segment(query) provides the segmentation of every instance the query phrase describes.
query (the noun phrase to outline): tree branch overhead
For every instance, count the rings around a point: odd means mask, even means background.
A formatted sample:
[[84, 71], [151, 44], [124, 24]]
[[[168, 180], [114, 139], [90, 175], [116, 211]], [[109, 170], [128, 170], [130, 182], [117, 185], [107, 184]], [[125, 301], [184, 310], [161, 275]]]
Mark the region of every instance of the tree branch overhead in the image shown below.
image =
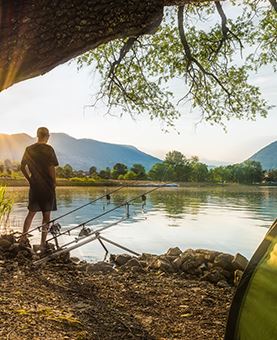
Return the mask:
[[143, 2], [139, 0], [90, 0], [86, 1], [74, 0], [59, 1], [55, 0], [0, 0], [0, 7], [1, 18], [0, 25], [0, 90], [9, 87], [14, 83], [46, 73], [54, 67], [71, 59], [110, 40], [150, 33], [158, 27], [162, 19], [163, 7], [160, 0], [154, 0]]
[[[228, 18], [224, 11], [236, 6], [234, 1], [230, 1], [230, 6], [224, 7], [219, 0], [28, 0], [0, 0], [0, 91], [7, 88], [20, 81], [41, 75], [77, 56], [77, 66], [94, 65], [102, 78], [99, 86], [98, 99], [107, 100], [108, 112], [115, 106], [132, 114], [147, 112], [152, 119], [158, 117], [168, 122], [172, 127], [174, 121], [181, 113], [174, 97], [176, 93], [170, 89], [169, 83], [174, 79], [184, 79], [184, 98], [192, 103], [193, 108], [199, 107], [205, 119], [221, 124], [223, 117], [229, 119], [233, 117], [253, 119], [258, 115], [265, 116], [271, 107], [261, 96], [259, 88], [248, 81], [250, 71], [257, 71], [261, 66], [270, 65], [277, 71], [276, 56], [276, 0], [262, 0], [254, 1], [244, 0], [236, 18]], [[240, 55], [244, 46], [257, 46], [257, 51], [248, 53], [247, 48]], [[169, 8], [166, 6], [176, 6], [179, 10]]]
[[162, 19], [164, 6], [192, 2], [188, 0], [179, 1], [147, 0], [143, 1], [139, 0], [65, 0], [61, 1], [53, 0], [0, 0], [0, 12], [1, 16], [0, 25], [0, 91], [17, 82], [43, 74], [57, 66], [85, 52], [111, 40], [147, 34], [156, 30]]

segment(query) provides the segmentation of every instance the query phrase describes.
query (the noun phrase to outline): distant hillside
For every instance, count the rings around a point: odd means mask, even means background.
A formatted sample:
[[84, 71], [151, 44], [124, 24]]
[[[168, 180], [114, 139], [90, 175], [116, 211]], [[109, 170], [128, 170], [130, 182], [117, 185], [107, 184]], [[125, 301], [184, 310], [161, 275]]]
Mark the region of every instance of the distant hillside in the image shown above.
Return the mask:
[[[103, 169], [106, 167], [112, 167], [115, 163], [120, 162], [126, 164], [127, 166], [131, 166], [135, 163], [140, 163], [148, 170], [156, 163], [161, 161], [159, 159], [145, 153], [132, 146], [107, 143], [89, 139], [76, 139], [66, 134], [60, 133], [52, 133], [50, 139], [49, 143], [53, 146], [56, 152], [60, 165], [70, 164], [75, 169], [88, 170], [91, 166], [95, 166], [99, 169]], [[17, 161], [21, 160], [25, 148], [37, 140], [26, 134], [14, 134], [12, 135], [0, 134], [0, 160], [11, 159], [9, 160]]]
[[0, 160], [11, 159], [9, 160], [16, 161], [21, 160], [22, 156], [27, 145], [29, 145], [33, 143], [35, 139], [26, 134], [22, 133], [23, 134], [16, 134], [10, 135], [4, 134], [0, 134]]
[[272, 169], [277, 169], [277, 141], [276, 141], [272, 143], [263, 148], [256, 153], [251, 157], [248, 159], [258, 161], [262, 164], [263, 169], [267, 170]]

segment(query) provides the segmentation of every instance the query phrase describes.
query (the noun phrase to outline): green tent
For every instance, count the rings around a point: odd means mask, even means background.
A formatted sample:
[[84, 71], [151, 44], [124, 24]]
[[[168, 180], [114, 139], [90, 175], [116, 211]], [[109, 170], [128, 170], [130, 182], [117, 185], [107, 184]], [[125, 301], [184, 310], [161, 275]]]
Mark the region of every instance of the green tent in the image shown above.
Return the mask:
[[224, 340], [277, 340], [277, 219], [271, 227], [250, 261], [237, 288], [231, 307], [227, 324], [225, 336]]

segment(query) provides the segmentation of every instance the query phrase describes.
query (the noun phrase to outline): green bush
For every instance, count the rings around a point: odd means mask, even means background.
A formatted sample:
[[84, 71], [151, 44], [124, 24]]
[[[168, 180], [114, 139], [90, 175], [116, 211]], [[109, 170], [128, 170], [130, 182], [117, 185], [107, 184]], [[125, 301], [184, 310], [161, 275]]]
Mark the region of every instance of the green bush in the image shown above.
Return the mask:
[[136, 175], [137, 177], [136, 173], [130, 170], [124, 175], [124, 179], [127, 180], [132, 180], [136, 179]]
[[77, 177], [73, 177], [68, 179], [70, 180], [68, 181], [79, 182], [89, 182], [94, 183], [95, 181], [95, 179], [94, 178], [90, 178], [82, 177], [83, 178]]

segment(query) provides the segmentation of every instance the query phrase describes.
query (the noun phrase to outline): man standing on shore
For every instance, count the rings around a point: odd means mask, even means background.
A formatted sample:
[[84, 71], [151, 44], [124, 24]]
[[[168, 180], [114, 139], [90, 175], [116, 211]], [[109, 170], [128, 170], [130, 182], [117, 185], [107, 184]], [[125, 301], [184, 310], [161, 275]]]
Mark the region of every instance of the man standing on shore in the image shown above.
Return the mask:
[[37, 131], [37, 137], [38, 139], [36, 143], [27, 147], [23, 156], [21, 163], [21, 171], [29, 183], [30, 187], [29, 192], [29, 200], [28, 209], [29, 211], [25, 219], [23, 229], [23, 234], [20, 240], [23, 244], [27, 238], [27, 234], [36, 212], [41, 211], [42, 213], [42, 223], [43, 225], [41, 239], [41, 252], [45, 250], [46, 241], [50, 218], [51, 211], [57, 210], [56, 203], [56, 195], [55, 191], [56, 183], [56, 175], [55, 168], [58, 164], [57, 158], [53, 148], [49, 145], [47, 143], [50, 137], [48, 128], [40, 127]]

